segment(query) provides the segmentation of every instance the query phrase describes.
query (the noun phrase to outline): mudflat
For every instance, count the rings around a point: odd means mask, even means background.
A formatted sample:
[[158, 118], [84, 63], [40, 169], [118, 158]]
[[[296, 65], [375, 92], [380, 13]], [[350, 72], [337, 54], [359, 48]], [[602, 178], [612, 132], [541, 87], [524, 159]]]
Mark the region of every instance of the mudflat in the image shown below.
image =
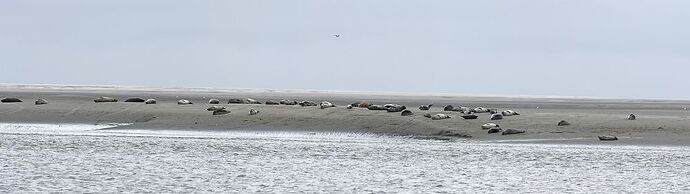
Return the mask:
[[[81, 123], [92, 124], [115, 123], [133, 123], [118, 129], [182, 130], [243, 130], [337, 132], [366, 133], [459, 140], [469, 142], [526, 142], [604, 144], [657, 144], [690, 145], [690, 111], [685, 109], [690, 106], [690, 101], [670, 100], [645, 100], [539, 97], [468, 96], [456, 95], [328, 91], [223, 89], [195, 88], [160, 88], [128, 87], [27, 85], [0, 85], [0, 98], [15, 97], [24, 101], [19, 103], [0, 103], [0, 122], [11, 123]], [[469, 120], [462, 118], [463, 113], [443, 110], [444, 105], [471, 107], [484, 107], [499, 110], [513, 110], [521, 115], [507, 116], [500, 120], [490, 120], [489, 113], [478, 113], [478, 118]], [[226, 104], [230, 98], [252, 98], [260, 101], [289, 99], [298, 101], [331, 102], [337, 106], [323, 109], [313, 106], [249, 104]], [[364, 108], [346, 109], [347, 105], [358, 101], [366, 101], [373, 104], [382, 104], [392, 103], [406, 106], [414, 115], [402, 117], [400, 112], [375, 111]], [[495, 123], [504, 129], [525, 130], [525, 133], [510, 135], [490, 134], [480, 126], [490, 122]], [[221, 103], [216, 105], [225, 107], [231, 113], [214, 116], [207, 108], [214, 106], [207, 102], [212, 98], [220, 99]], [[151, 98], [157, 99], [157, 104], [123, 102], [130, 97]], [[424, 117], [425, 113], [450, 115], [450, 119], [434, 120]], [[601, 135], [613, 135], [619, 137], [619, 141], [601, 142], [596, 137]], [[118, 102], [94, 103], [94, 99], [103, 96], [118, 98]], [[187, 99], [195, 104], [177, 105], [179, 99]], [[429, 110], [418, 110], [419, 105], [434, 104]], [[38, 98], [48, 101], [46, 105], [33, 105]], [[570, 122], [569, 126], [556, 126], [561, 119]], [[637, 115], [637, 120], [627, 120], [630, 113]], [[260, 110], [259, 114], [249, 115], [250, 109]]]

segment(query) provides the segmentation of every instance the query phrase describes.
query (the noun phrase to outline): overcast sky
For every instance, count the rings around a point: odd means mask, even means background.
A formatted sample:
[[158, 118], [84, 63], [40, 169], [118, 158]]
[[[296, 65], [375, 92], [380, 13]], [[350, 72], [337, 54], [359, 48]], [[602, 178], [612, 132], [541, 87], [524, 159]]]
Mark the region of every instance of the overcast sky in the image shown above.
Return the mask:
[[373, 91], [434, 92], [465, 94], [491, 94], [591, 96], [638, 98], [690, 99], [690, 0], [650, 0], [646, 1], [628, 0], [473, 0], [469, 1], [337, 0], [289, 1], [281, 0], [213, 1], [71, 0], [1, 0], [0, 8], [0, 83], [67, 84], [88, 84], [241, 88], [356, 90]]

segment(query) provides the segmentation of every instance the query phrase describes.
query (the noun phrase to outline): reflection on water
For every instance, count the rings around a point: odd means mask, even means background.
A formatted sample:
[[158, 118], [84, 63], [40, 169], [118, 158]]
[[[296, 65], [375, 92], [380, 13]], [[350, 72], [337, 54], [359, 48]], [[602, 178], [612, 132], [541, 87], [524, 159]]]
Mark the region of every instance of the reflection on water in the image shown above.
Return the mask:
[[48, 129], [35, 130], [30, 133], [19, 133], [25, 129], [4, 128], [0, 127], [0, 192], [189, 192], [448, 192], [641, 192], [645, 193], [668, 192], [690, 193], [690, 148], [684, 147], [590, 146], [572, 145], [481, 144], [433, 141], [351, 134], [270, 133], [258, 132], [173, 132], [90, 130], [71, 130], [52, 132]]

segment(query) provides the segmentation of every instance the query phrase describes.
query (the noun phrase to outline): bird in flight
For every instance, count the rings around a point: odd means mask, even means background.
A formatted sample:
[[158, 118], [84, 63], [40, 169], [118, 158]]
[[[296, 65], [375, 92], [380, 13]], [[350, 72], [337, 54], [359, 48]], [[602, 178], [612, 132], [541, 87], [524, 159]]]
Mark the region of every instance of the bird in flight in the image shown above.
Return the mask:
[[342, 35], [338, 34], [333, 35], [337, 38], [338, 38]]

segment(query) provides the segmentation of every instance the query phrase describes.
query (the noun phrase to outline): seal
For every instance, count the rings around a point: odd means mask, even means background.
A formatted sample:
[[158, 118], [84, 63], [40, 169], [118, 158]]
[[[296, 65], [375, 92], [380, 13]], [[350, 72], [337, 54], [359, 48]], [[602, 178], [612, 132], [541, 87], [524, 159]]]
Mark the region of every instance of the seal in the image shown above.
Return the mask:
[[267, 105], [279, 105], [280, 103], [276, 101], [272, 100], [268, 100], [264, 103]]
[[23, 101], [17, 98], [7, 97], [9, 98], [4, 98], [0, 100], [0, 102], [5, 103], [14, 103], [23, 102]]
[[434, 104], [430, 104], [428, 105], [421, 105], [419, 106], [419, 110], [429, 110], [433, 105]]
[[252, 108], [249, 112], [249, 115], [254, 115], [259, 114], [260, 111], [253, 109]]
[[220, 109], [222, 110], [217, 110], [212, 112], [213, 115], [222, 115], [226, 114], [231, 113], [231, 111], [224, 109]]
[[220, 100], [213, 98], [209, 100], [209, 104], [219, 104], [220, 102]]
[[157, 103], [156, 99], [147, 99], [145, 102], [145, 104], [156, 104]]
[[510, 110], [504, 110], [506, 111], [502, 111], [501, 114], [504, 116], [509, 116], [520, 115], [520, 114], [514, 111]]
[[409, 110], [404, 110], [401, 112], [401, 116], [409, 116], [413, 115], [413, 112]]
[[382, 105], [371, 105], [367, 108], [370, 110], [387, 110], [387, 108]]
[[41, 105], [48, 104], [48, 102], [44, 99], [38, 99], [35, 101], [35, 105]]
[[452, 118], [449, 115], [445, 114], [434, 114], [436, 115], [432, 115], [431, 118], [433, 120], [438, 120]]
[[565, 120], [562, 120], [558, 122], [557, 125], [558, 126], [567, 126], [571, 124], [569, 122]]
[[500, 126], [494, 123], [487, 123], [485, 124], [484, 124], [480, 127], [483, 129], [489, 129], [493, 128], [500, 127]]
[[207, 108], [207, 111], [214, 111], [227, 109], [225, 107], [219, 106], [214, 106]]
[[447, 105], [444, 107], [444, 111], [452, 111], [454, 107], [451, 105]]
[[619, 139], [615, 136], [598, 136], [598, 139], [602, 141], [614, 141]]
[[627, 119], [630, 120], [636, 120], [636, 115], [632, 114], [630, 114]]
[[137, 97], [133, 97], [135, 98], [129, 98], [124, 101], [125, 102], [136, 102], [138, 103], [145, 102], [145, 99]]
[[396, 104], [387, 104], [383, 106], [386, 108], [387, 112], [399, 112], [405, 110], [406, 108], [405, 106]]
[[423, 116], [427, 118], [431, 118], [433, 116], [429, 113], [425, 113]]
[[365, 101], [357, 101], [359, 102], [355, 102], [349, 105], [352, 105], [354, 107], [364, 108], [368, 108], [368, 107], [373, 104], [370, 103]]
[[178, 105], [186, 105], [193, 104], [191, 101], [184, 99], [178, 100]]
[[507, 129], [503, 131], [502, 134], [503, 135], [509, 135], [516, 134], [525, 133], [525, 131], [523, 130], [511, 129]]
[[476, 119], [479, 117], [476, 115], [469, 114], [467, 115], [462, 115], [461, 117], [464, 119]]
[[110, 97], [100, 97], [95, 99], [94, 100], [95, 103], [112, 102], [118, 102], [118, 100], [114, 98]]
[[303, 101], [299, 103], [299, 105], [304, 107], [305, 106], [317, 106], [317, 104], [315, 102], [311, 101]]
[[501, 114], [493, 114], [490, 116], [490, 120], [499, 120], [503, 119], [503, 115]]
[[285, 105], [296, 105], [299, 103], [296, 101], [292, 100], [282, 99], [280, 102], [280, 104]]
[[322, 109], [328, 108], [335, 107], [335, 105], [327, 101], [324, 101], [320, 103], [319, 106]]
[[348, 104], [346, 108], [348, 109], [352, 109], [353, 107], [353, 106], [351, 103], [349, 106]]
[[471, 112], [478, 113], [489, 113], [492, 111], [488, 109], [483, 107], [477, 107], [473, 109], [472, 108]]
[[498, 127], [493, 127], [495, 128], [490, 128], [488, 131], [489, 134], [502, 132], [503, 131], [502, 129]]

